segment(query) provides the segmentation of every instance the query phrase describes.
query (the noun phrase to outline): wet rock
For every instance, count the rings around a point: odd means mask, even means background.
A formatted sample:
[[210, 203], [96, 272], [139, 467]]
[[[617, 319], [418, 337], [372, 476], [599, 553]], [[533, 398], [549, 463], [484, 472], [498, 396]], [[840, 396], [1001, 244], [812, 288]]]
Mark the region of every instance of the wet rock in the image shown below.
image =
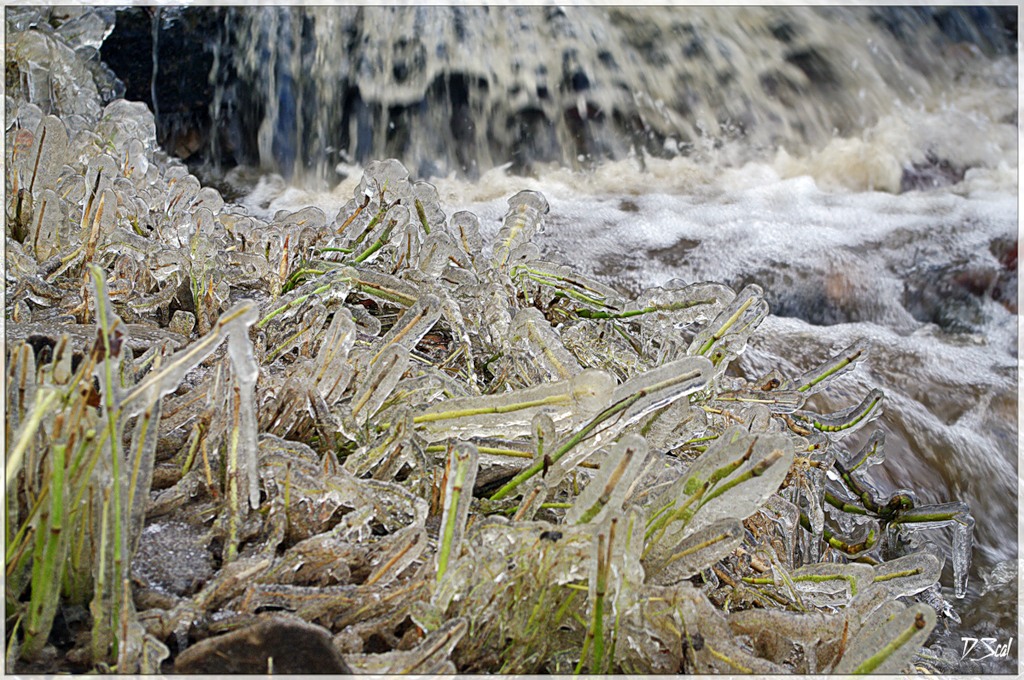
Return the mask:
[[986, 320], [985, 299], [989, 298], [999, 303], [1013, 313], [1017, 313], [1017, 260], [1018, 240], [1007, 237], [994, 240], [989, 247], [997, 262], [957, 262], [927, 267], [909, 274], [905, 282], [903, 304], [916, 320], [936, 324], [945, 330], [955, 332], [976, 332]]
[[995, 256], [1001, 267], [997, 275], [991, 294], [993, 298], [1013, 313], [1018, 313], [1018, 264], [1019, 238], [1006, 238], [995, 239], [990, 245], [989, 251]]
[[335, 674], [351, 674], [351, 670], [339, 653], [332, 645], [330, 632], [319, 626], [279, 615], [237, 631], [202, 641], [187, 649], [175, 659], [174, 670], [178, 673], [243, 674], [286, 673]]
[[900, 183], [900, 193], [917, 190], [928, 190], [953, 185], [963, 180], [966, 168], [953, 166], [948, 160], [929, 155], [923, 163], [916, 163], [904, 168]]
[[985, 319], [979, 295], [973, 291], [982, 285], [980, 273], [960, 270], [954, 265], [934, 265], [912, 273], [905, 282], [903, 305], [916, 320], [925, 323], [934, 323], [944, 330], [954, 332], [974, 332], [980, 328]]

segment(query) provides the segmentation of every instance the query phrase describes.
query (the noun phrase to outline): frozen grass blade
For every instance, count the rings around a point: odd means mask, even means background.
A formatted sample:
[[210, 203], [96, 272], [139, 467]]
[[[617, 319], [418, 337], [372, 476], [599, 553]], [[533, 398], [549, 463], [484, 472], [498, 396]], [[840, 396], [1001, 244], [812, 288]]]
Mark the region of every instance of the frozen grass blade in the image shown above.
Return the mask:
[[25, 627], [25, 637], [21, 653], [30, 659], [39, 653], [47, 640], [57, 608], [60, 592], [59, 584], [63, 562], [62, 555], [66, 545], [65, 500], [65, 445], [56, 445], [51, 448], [49, 508], [41, 517], [35, 534], [36, 544], [33, 556], [32, 591]]
[[806, 423], [816, 430], [836, 435], [847, 435], [869, 422], [879, 415], [880, 411], [879, 406], [884, 396], [881, 390], [873, 389], [860, 404], [848, 409], [825, 415], [821, 415], [803, 412], [794, 412], [794, 418]]
[[436, 562], [437, 573], [436, 580], [441, 581], [448, 569], [449, 561], [458, 556], [469, 513], [470, 504], [478, 467], [478, 452], [474, 445], [463, 442], [459, 442], [453, 446], [447, 459], [446, 472], [448, 481], [445, 487], [445, 494]]
[[121, 463], [124, 458], [121, 446], [123, 396], [119, 381], [123, 333], [120, 328], [120, 320], [114, 313], [108, 296], [104, 271], [95, 265], [89, 265], [94, 288], [99, 337], [93, 351], [97, 358], [94, 374], [100, 385], [101, 416], [104, 426], [99, 445], [102, 450], [102, 462], [95, 469], [94, 486], [104, 490], [101, 506], [100, 549], [94, 575], [96, 587], [91, 607], [93, 617], [92, 644], [94, 660], [116, 659], [118, 654], [118, 633], [120, 629], [121, 585], [128, 562], [127, 524], [123, 506], [127, 481], [121, 474]]
[[5, 485], [9, 494], [12, 490], [14, 483], [21, 468], [26, 453], [30, 447], [41, 423], [58, 401], [61, 395], [57, 390], [40, 391], [37, 394], [35, 404], [30, 412], [29, 418], [18, 431], [15, 445], [7, 457], [5, 475], [6, 481]]
[[912, 606], [901, 610], [879, 625], [870, 623], [862, 627], [850, 642], [846, 652], [832, 671], [837, 674], [892, 674], [901, 672], [922, 647], [936, 623], [936, 612], [927, 604], [917, 603]]
[[628, 433], [614, 445], [602, 464], [601, 469], [566, 514], [564, 520], [565, 524], [584, 524], [589, 522], [600, 523], [608, 513], [615, 513], [619, 511], [628, 490], [642, 470], [647, 454], [647, 441], [638, 435]]
[[839, 376], [849, 372], [866, 359], [869, 353], [868, 344], [864, 341], [859, 341], [844, 350], [823, 364], [807, 372], [794, 381], [796, 390], [808, 394], [813, 394], [823, 389]]
[[549, 206], [545, 198], [537, 192], [524, 189], [508, 200], [509, 209], [505, 216], [495, 244], [492, 259], [493, 265], [497, 270], [506, 267], [510, 256], [518, 247], [530, 241], [538, 230], [545, 214], [549, 211]]
[[613, 379], [606, 372], [591, 369], [566, 380], [544, 384], [503, 394], [450, 399], [429, 407], [414, 417], [414, 424], [423, 426], [422, 431], [429, 442], [464, 432], [487, 436], [516, 436], [530, 433], [531, 421], [538, 413], [545, 412], [558, 424], [571, 416], [578, 418], [594, 413], [605, 405], [612, 390]]

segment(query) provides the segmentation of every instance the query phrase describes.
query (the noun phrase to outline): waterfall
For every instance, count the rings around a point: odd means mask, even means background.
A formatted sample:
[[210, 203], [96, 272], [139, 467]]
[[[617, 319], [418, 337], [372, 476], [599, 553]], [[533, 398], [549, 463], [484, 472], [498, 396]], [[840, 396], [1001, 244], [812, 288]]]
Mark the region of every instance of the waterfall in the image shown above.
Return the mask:
[[[509, 164], [513, 172], [528, 173], [549, 162], [577, 169], [606, 159], [715, 155], [729, 140], [741, 140], [739, 162], [782, 147], [798, 153], [871, 126], [896, 105], [913, 105], [951, 75], [958, 59], [972, 50], [993, 54], [1013, 49], [1002, 23], [1010, 17], [985, 8], [797, 7], [538, 7], [434, 6], [429, 7], [280, 7], [200, 8], [223, 27], [214, 38], [206, 31], [200, 45], [211, 84], [203, 124], [216, 152], [206, 159], [215, 166], [256, 165], [299, 183], [336, 183], [338, 166], [394, 156], [421, 177], [455, 174], [472, 178], [495, 166]], [[179, 41], [200, 40], [183, 29]]]

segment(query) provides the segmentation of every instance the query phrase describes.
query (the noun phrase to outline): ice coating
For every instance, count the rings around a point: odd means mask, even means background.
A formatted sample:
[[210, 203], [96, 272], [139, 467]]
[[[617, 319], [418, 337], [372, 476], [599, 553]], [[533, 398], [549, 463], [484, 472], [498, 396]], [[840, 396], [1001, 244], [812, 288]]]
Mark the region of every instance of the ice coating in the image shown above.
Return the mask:
[[802, 411], [795, 412], [793, 416], [803, 421], [816, 430], [830, 433], [838, 437], [845, 436], [870, 423], [881, 414], [879, 406], [884, 397], [882, 390], [874, 389], [858, 404], [830, 414], [810, 416]]
[[550, 455], [551, 450], [556, 442], [556, 427], [554, 421], [548, 413], [544, 412], [539, 412], [533, 418], [531, 424], [531, 440], [534, 450], [534, 461], [543, 461], [545, 455]]
[[677, 281], [671, 281], [676, 284], [645, 290], [628, 306], [623, 315], [635, 314], [641, 316], [644, 324], [652, 335], [656, 335], [659, 324], [666, 323], [677, 328], [690, 325], [696, 322], [706, 323], [720, 312], [724, 306], [733, 300], [735, 293], [728, 287], [718, 283], [706, 282], [687, 284]]
[[394, 344], [389, 346], [380, 354], [379, 358], [360, 381], [355, 394], [351, 412], [356, 424], [362, 426], [379, 409], [400, 380], [410, 361], [409, 350], [400, 344]]
[[26, 163], [21, 172], [21, 187], [34, 193], [42, 189], [54, 186], [65, 161], [69, 139], [67, 129], [62, 120], [54, 116], [46, 116], [40, 122], [35, 131], [32, 148], [25, 159]]
[[508, 266], [511, 255], [521, 246], [529, 242], [540, 228], [544, 215], [548, 213], [550, 208], [545, 197], [536, 191], [525, 190], [508, 199], [508, 209], [494, 246], [492, 261], [496, 269]]
[[750, 284], [742, 289], [722, 312], [694, 337], [688, 352], [708, 356], [716, 366], [723, 366], [743, 351], [749, 337], [768, 313], [768, 306], [763, 297], [763, 290], [757, 284]]
[[734, 518], [724, 518], [689, 534], [669, 551], [665, 555], [663, 559], [645, 563], [645, 569], [650, 575], [649, 582], [658, 585], [672, 585], [703, 571], [730, 554], [739, 546], [744, 537], [744, 529], [742, 523]]
[[831, 381], [848, 372], [854, 370], [857, 365], [865, 360], [869, 354], [869, 344], [864, 341], [860, 341], [846, 348], [823, 364], [798, 377], [794, 382], [795, 390], [809, 394], [813, 394], [827, 387]]
[[702, 357], [687, 357], [670, 362], [634, 377], [618, 386], [612, 396], [613, 403], [629, 398], [635, 398], [628, 408], [624, 417], [628, 422], [634, 422], [654, 410], [699, 390], [706, 386], [711, 372], [710, 362]]
[[419, 297], [416, 302], [403, 315], [394, 326], [382, 340], [382, 350], [371, 360], [371, 364], [375, 362], [382, 352], [388, 347], [399, 344], [411, 350], [435, 324], [442, 314], [440, 302], [437, 296], [429, 293]]
[[809, 604], [835, 606], [846, 606], [852, 598], [865, 591], [874, 579], [875, 573], [870, 565], [855, 563], [842, 564], [820, 563], [801, 567], [792, 571], [789, 575], [800, 594], [801, 599]]
[[[270, 432], [316, 446], [300, 453], [294, 446], [261, 451], [260, 467], [271, 504], [266, 513], [252, 513], [238, 532], [260, 532], [248, 545], [273, 560], [274, 545], [289, 531], [289, 542], [333, 532], [360, 540], [380, 539], [381, 556], [396, 560], [378, 573], [362, 567], [360, 574], [374, 573], [380, 584], [400, 584], [415, 578], [414, 570], [392, 571], [403, 564], [399, 553], [406, 548], [415, 554], [426, 515], [426, 498], [433, 486], [429, 474], [445, 458], [446, 444], [423, 442], [424, 422], [410, 426], [423, 407], [409, 409], [410, 404], [442, 404], [460, 398], [485, 400], [536, 388], [544, 369], [533, 354], [510, 351], [509, 326], [527, 308], [523, 318], [533, 317], [533, 328], [546, 329], [544, 341], [552, 353], [564, 350], [588, 378], [568, 385], [569, 402], [566, 419], [545, 431], [543, 451], [535, 427], [543, 408], [526, 421], [516, 435], [453, 427], [443, 439], [471, 438], [481, 446], [481, 470], [499, 485], [519, 465], [537, 466], [536, 475], [515, 492], [524, 496], [523, 514], [509, 523], [496, 515], [516, 510], [515, 498], [500, 503], [483, 503], [469, 513], [476, 522], [490, 523], [489, 541], [506, 541], [525, 525], [527, 515], [558, 521], [564, 519], [563, 507], [573, 502], [585, 504], [575, 490], [590, 477], [596, 461], [584, 459], [625, 434], [642, 436], [660, 457], [651, 463], [659, 484], [701, 463], [700, 454], [735, 421], [763, 437], [783, 433], [801, 455], [812, 446], [828, 446], [836, 433], [822, 428], [817, 434], [799, 434], [802, 427], [848, 425], [861, 411], [849, 410], [870, 388], [856, 387], [844, 392], [845, 383], [832, 382], [814, 396], [825, 401], [838, 421], [828, 422], [810, 410], [819, 406], [817, 401], [794, 417], [794, 426], [780, 417], [796, 404], [793, 393], [769, 387], [770, 377], [806, 376], [811, 365], [853, 343], [825, 329], [806, 342], [813, 350], [797, 351], [792, 365], [782, 362], [777, 372], [741, 365], [741, 375], [770, 376], [749, 385], [724, 371], [748, 341], [748, 331], [759, 321], [758, 292], [750, 287], [742, 294], [755, 301], [739, 313], [717, 318], [706, 354], [724, 373], [702, 376], [703, 387], [674, 393], [658, 371], [678, 370], [692, 334], [706, 329], [711, 313], [684, 320], [683, 329], [660, 313], [680, 311], [657, 309], [627, 317], [626, 313], [674, 303], [655, 294], [612, 292], [590, 274], [576, 276], [572, 267], [557, 264], [546, 240], [565, 226], [566, 213], [551, 215], [555, 229], [511, 248], [504, 270], [474, 259], [460, 243], [471, 241], [471, 236], [433, 241], [444, 245], [429, 260], [412, 257], [423, 252], [433, 231], [445, 232], [443, 213], [426, 204], [436, 200], [430, 191], [418, 191], [405, 174], [377, 173], [356, 198], [353, 213], [366, 195], [372, 199], [345, 229], [359, 246], [350, 253], [327, 250], [347, 242], [316, 232], [342, 228], [343, 220], [323, 225], [323, 214], [314, 209], [277, 212], [270, 208], [264, 219], [238, 216], [212, 189], [195, 187], [182, 167], [162, 175], [163, 167], [149, 160], [150, 169], [122, 160], [135, 153], [136, 162], [146, 145], [114, 131], [114, 168], [96, 160], [89, 185], [79, 170], [62, 171], [73, 222], [89, 226], [83, 240], [95, 235], [95, 260], [112, 270], [110, 303], [156, 325], [161, 325], [183, 301], [173, 302], [182, 284], [190, 286], [200, 324], [205, 323], [213, 334], [225, 309], [251, 293], [258, 300], [257, 347], [253, 355], [261, 367], [260, 383], [254, 388], [262, 398], [260, 433]], [[640, 558], [646, 537], [645, 513], [657, 521], [658, 505], [646, 507], [633, 522], [634, 568], [628, 568], [622, 553], [625, 516], [636, 517], [638, 513], [618, 517], [617, 534], [603, 521], [587, 529], [605, 532], [604, 551], [591, 533], [574, 532], [567, 524], [536, 523], [523, 550], [552, 555], [568, 542], [575, 586], [601, 572], [605, 587], [605, 611], [621, 614], [622, 631], [647, 634], [657, 628], [666, 646], [692, 656], [694, 643], [667, 634], [668, 625], [659, 628], [656, 614], [648, 608], [642, 616], [632, 608], [650, 597], [664, 598], [666, 610], [682, 599], [689, 613], [714, 611], [711, 604], [643, 581]], [[243, 430], [231, 423], [235, 371], [228, 366], [237, 357], [229, 348], [228, 361], [205, 365], [197, 357], [210, 347], [201, 329], [195, 353], [165, 357], [163, 367], [183, 358], [197, 362], [183, 379], [188, 385], [182, 394], [167, 395], [168, 427], [210, 422], [210, 435], [191, 434], [183, 453], [192, 455], [193, 469], [160, 500], [163, 510], [173, 499], [205, 493], [203, 462], [214, 451], [231, 451], [233, 435]], [[773, 452], [753, 447], [715, 465], [697, 486], [710, 481], [689, 519], [696, 522], [734, 501], [742, 511], [769, 502], [762, 498], [758, 480], [786, 460]], [[689, 656], [673, 657], [676, 667], [728, 670], [729, 663], [707, 652], [708, 647], [737, 663], [766, 668], [783, 658], [767, 652], [759, 658], [742, 649], [710, 615], [691, 620], [682, 627], [705, 637], [705, 647], [694, 662]], [[63, 300], [63, 290], [43, 278], [43, 265], [17, 240], [9, 250], [15, 276], [24, 283], [31, 305], [22, 305], [17, 314], [57, 314], [75, 307], [72, 299]], [[407, 317], [428, 306], [425, 296], [436, 295], [441, 311], [429, 341], [416, 343], [416, 358], [375, 376], [371, 359], [381, 348], [403, 344], [416, 325], [406, 325]], [[317, 604], [307, 606], [302, 599], [314, 593], [290, 589], [295, 583], [260, 584], [251, 601], [237, 611], [251, 616], [254, 602], [295, 607], [306, 616], [324, 616], [329, 603], [369, 602], [338, 591], [316, 594]], [[507, 574], [507, 550], [468, 552], [466, 564], [452, 563], [462, 579], [497, 578], [514, 594], [539, 568]], [[579, 642], [580, 629], [571, 630], [574, 621], [585, 621], [583, 636], [601, 620], [602, 630], [612, 635], [611, 619], [592, 616], [600, 590], [595, 585], [584, 598], [582, 590], [564, 612], [570, 630], [558, 629], [551, 637]], [[743, 555], [723, 555], [702, 588], [716, 597], [729, 596], [729, 579], [765, 577], [748, 575]], [[891, 509], [877, 524], [927, 525], [932, 522], [924, 513]], [[321, 392], [318, 369], [329, 371], [344, 362], [355, 378], [339, 377], [337, 392]], [[165, 192], [140, 189], [135, 173], [153, 171], [171, 185], [171, 205]], [[214, 613], [219, 621], [239, 604], [227, 593], [239, 585], [222, 582], [226, 591], [203, 601], [224, 608]], [[767, 338], [763, 332], [749, 336], [750, 344], [776, 341], [792, 330], [772, 319]], [[789, 465], [792, 485], [806, 477], [812, 498], [821, 492], [810, 472]], [[109, 233], [102, 221], [106, 218], [99, 205], [118, 204], [118, 227]], [[207, 411], [188, 407], [188, 395], [210, 392], [220, 396], [206, 404]], [[620, 211], [596, 201], [592, 217], [600, 220], [631, 209], [624, 203]], [[619, 483], [603, 485], [618, 494], [626, 469], [615, 463], [598, 472], [614, 477], [620, 469]], [[637, 482], [635, 499], [656, 498], [663, 487], [646, 487], [647, 480]], [[553, 642], [551, 668], [568, 668], [564, 648]], [[125, 359], [122, 375], [128, 376], [148, 364]], [[558, 606], [569, 589], [560, 590], [557, 596], [543, 589], [529, 591], [553, 599]], [[546, 465], [545, 451], [553, 454], [571, 443], [554, 465]], [[814, 506], [806, 506], [813, 531], [821, 525]], [[840, 544], [855, 542], [845, 531], [827, 539]], [[180, 446], [178, 435], [162, 437], [162, 447]], [[142, 305], [133, 300], [133, 290], [151, 293]], [[394, 388], [377, 393], [385, 377], [396, 380]], [[412, 201], [383, 210], [387, 202], [412, 196]], [[665, 290], [678, 290], [687, 284], [659, 281]], [[449, 603], [468, 596], [458, 590], [447, 595]], [[364, 633], [348, 630], [344, 633], [348, 644]], [[636, 216], [637, 234], [652, 227]], [[805, 540], [823, 541], [825, 526]], [[166, 210], [139, 212], [142, 205], [164, 206]], [[424, 547], [419, 561], [429, 560], [433, 545]], [[753, 556], [775, 566], [767, 551]], [[650, 660], [637, 650], [630, 663]], [[737, 252], [750, 245], [744, 239], [735, 239]], [[759, 390], [775, 400], [753, 401]], [[750, 541], [765, 541], [765, 536], [751, 530]], [[589, 419], [572, 420], [577, 412], [590, 411]], [[143, 401], [138, 393], [128, 402], [130, 409]], [[76, 154], [88, 141], [75, 136]], [[488, 235], [498, 228], [496, 220], [487, 220]], [[529, 631], [529, 613], [517, 624]], [[852, 374], [855, 377], [870, 369], [871, 361]], [[842, 499], [857, 503], [859, 496], [847, 493]], [[309, 577], [317, 567], [310, 564], [301, 578]], [[526, 350], [541, 344], [534, 339], [524, 343]], [[831, 459], [815, 457], [814, 462], [827, 466]], [[334, 353], [329, 348], [339, 342], [345, 349]], [[183, 499], [174, 506], [178, 511], [188, 507]], [[231, 344], [234, 334], [216, 337]], [[784, 533], [772, 524], [773, 539]], [[604, 639], [606, 652], [616, 639]], [[591, 658], [602, 669], [600, 653]], [[776, 583], [764, 587], [786, 592]], [[73, 195], [83, 204], [76, 207], [70, 201]], [[734, 469], [718, 472], [739, 459]], [[25, 108], [26, 120], [37, 113]], [[326, 328], [332, 317], [339, 327]], [[790, 532], [802, 533], [789, 521]], [[419, 592], [410, 582], [410, 595]], [[279, 289], [267, 285], [272, 277]], [[591, 386], [585, 381], [601, 375]], [[962, 539], [953, 547], [963, 551]], [[153, 280], [139, 275], [148, 270]], [[495, 590], [481, 590], [485, 598]], [[281, 521], [287, 507], [288, 523]]]
[[687, 524], [687, 531], [694, 531], [715, 521], [723, 516], [746, 517], [756, 511], [779, 487], [789, 471], [795, 455], [786, 437], [781, 435], [762, 435], [750, 444], [753, 448], [750, 458], [730, 474], [711, 486], [701, 499], [698, 508]]
[[910, 662], [936, 624], [936, 612], [928, 605], [918, 603], [910, 607], [901, 607], [890, 617], [877, 626], [865, 625], [850, 641], [846, 652], [835, 667], [834, 673], [897, 673]]
[[941, 575], [942, 565], [941, 561], [930, 553], [922, 552], [903, 556], [875, 566], [873, 581], [880, 584], [893, 595], [902, 597], [914, 595], [930, 587], [936, 583]]
[[546, 371], [548, 379], [568, 379], [579, 373], [582, 369], [576, 359], [564, 347], [546, 319], [540, 311], [534, 308], [527, 308], [519, 311], [512, 321], [512, 336], [511, 341], [536, 357], [539, 363]]
[[644, 467], [648, 450], [647, 441], [638, 435], [627, 434], [610, 447], [608, 454], [602, 462], [600, 470], [576, 499], [564, 518], [565, 524], [600, 523], [607, 517], [619, 513], [626, 494]]
[[590, 313], [583, 311], [582, 315], [589, 318], [617, 318], [623, 303], [621, 295], [614, 289], [589, 277], [584, 276], [571, 267], [541, 260], [539, 247], [527, 242], [515, 250], [512, 257], [513, 262], [509, 268], [509, 275], [530, 299], [542, 301], [549, 295], [567, 298], [598, 311]]
[[532, 420], [537, 413], [546, 412], [557, 425], [566, 422], [578, 423], [595, 413], [606, 404], [612, 392], [613, 380], [606, 372], [590, 369], [568, 380], [544, 384], [503, 394], [449, 399], [428, 407], [415, 416], [414, 421], [421, 429], [429, 442], [463, 431], [487, 435], [515, 436], [529, 433]]
[[479, 463], [477, 448], [471, 444], [464, 442], [458, 442], [451, 447], [451, 452], [447, 458], [446, 470], [447, 480], [444, 490], [444, 502], [441, 520], [441, 527], [438, 539], [439, 547], [436, 560], [437, 578], [440, 582], [447, 571], [449, 560], [458, 557], [462, 549], [463, 539]]
[[809, 674], [825, 672], [833, 666], [838, 654], [843, 653], [842, 642], [845, 634], [849, 634], [849, 620], [841, 615], [816, 612], [787, 616], [775, 610], [750, 609], [732, 613], [729, 617], [729, 626], [734, 632], [749, 636], [757, 652], [766, 654], [773, 658], [799, 658], [793, 672]]
[[325, 339], [317, 358], [317, 370], [315, 378], [318, 389], [325, 400], [332, 403], [338, 399], [345, 390], [351, 377], [351, 370], [347, 362], [348, 354], [354, 344], [356, 333], [355, 326], [351, 313], [346, 309], [337, 310], [326, 332]]

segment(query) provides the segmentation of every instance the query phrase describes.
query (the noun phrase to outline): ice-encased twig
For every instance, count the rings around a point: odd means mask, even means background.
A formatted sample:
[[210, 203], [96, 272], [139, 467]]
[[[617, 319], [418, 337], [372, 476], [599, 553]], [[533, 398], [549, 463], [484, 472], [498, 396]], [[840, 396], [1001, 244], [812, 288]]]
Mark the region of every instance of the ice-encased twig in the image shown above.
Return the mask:
[[398, 531], [394, 535], [394, 544], [388, 552], [377, 564], [364, 583], [369, 586], [379, 582], [383, 585], [393, 581], [411, 564], [420, 558], [428, 544], [428, 538], [426, 530], [418, 526], [412, 525]]

